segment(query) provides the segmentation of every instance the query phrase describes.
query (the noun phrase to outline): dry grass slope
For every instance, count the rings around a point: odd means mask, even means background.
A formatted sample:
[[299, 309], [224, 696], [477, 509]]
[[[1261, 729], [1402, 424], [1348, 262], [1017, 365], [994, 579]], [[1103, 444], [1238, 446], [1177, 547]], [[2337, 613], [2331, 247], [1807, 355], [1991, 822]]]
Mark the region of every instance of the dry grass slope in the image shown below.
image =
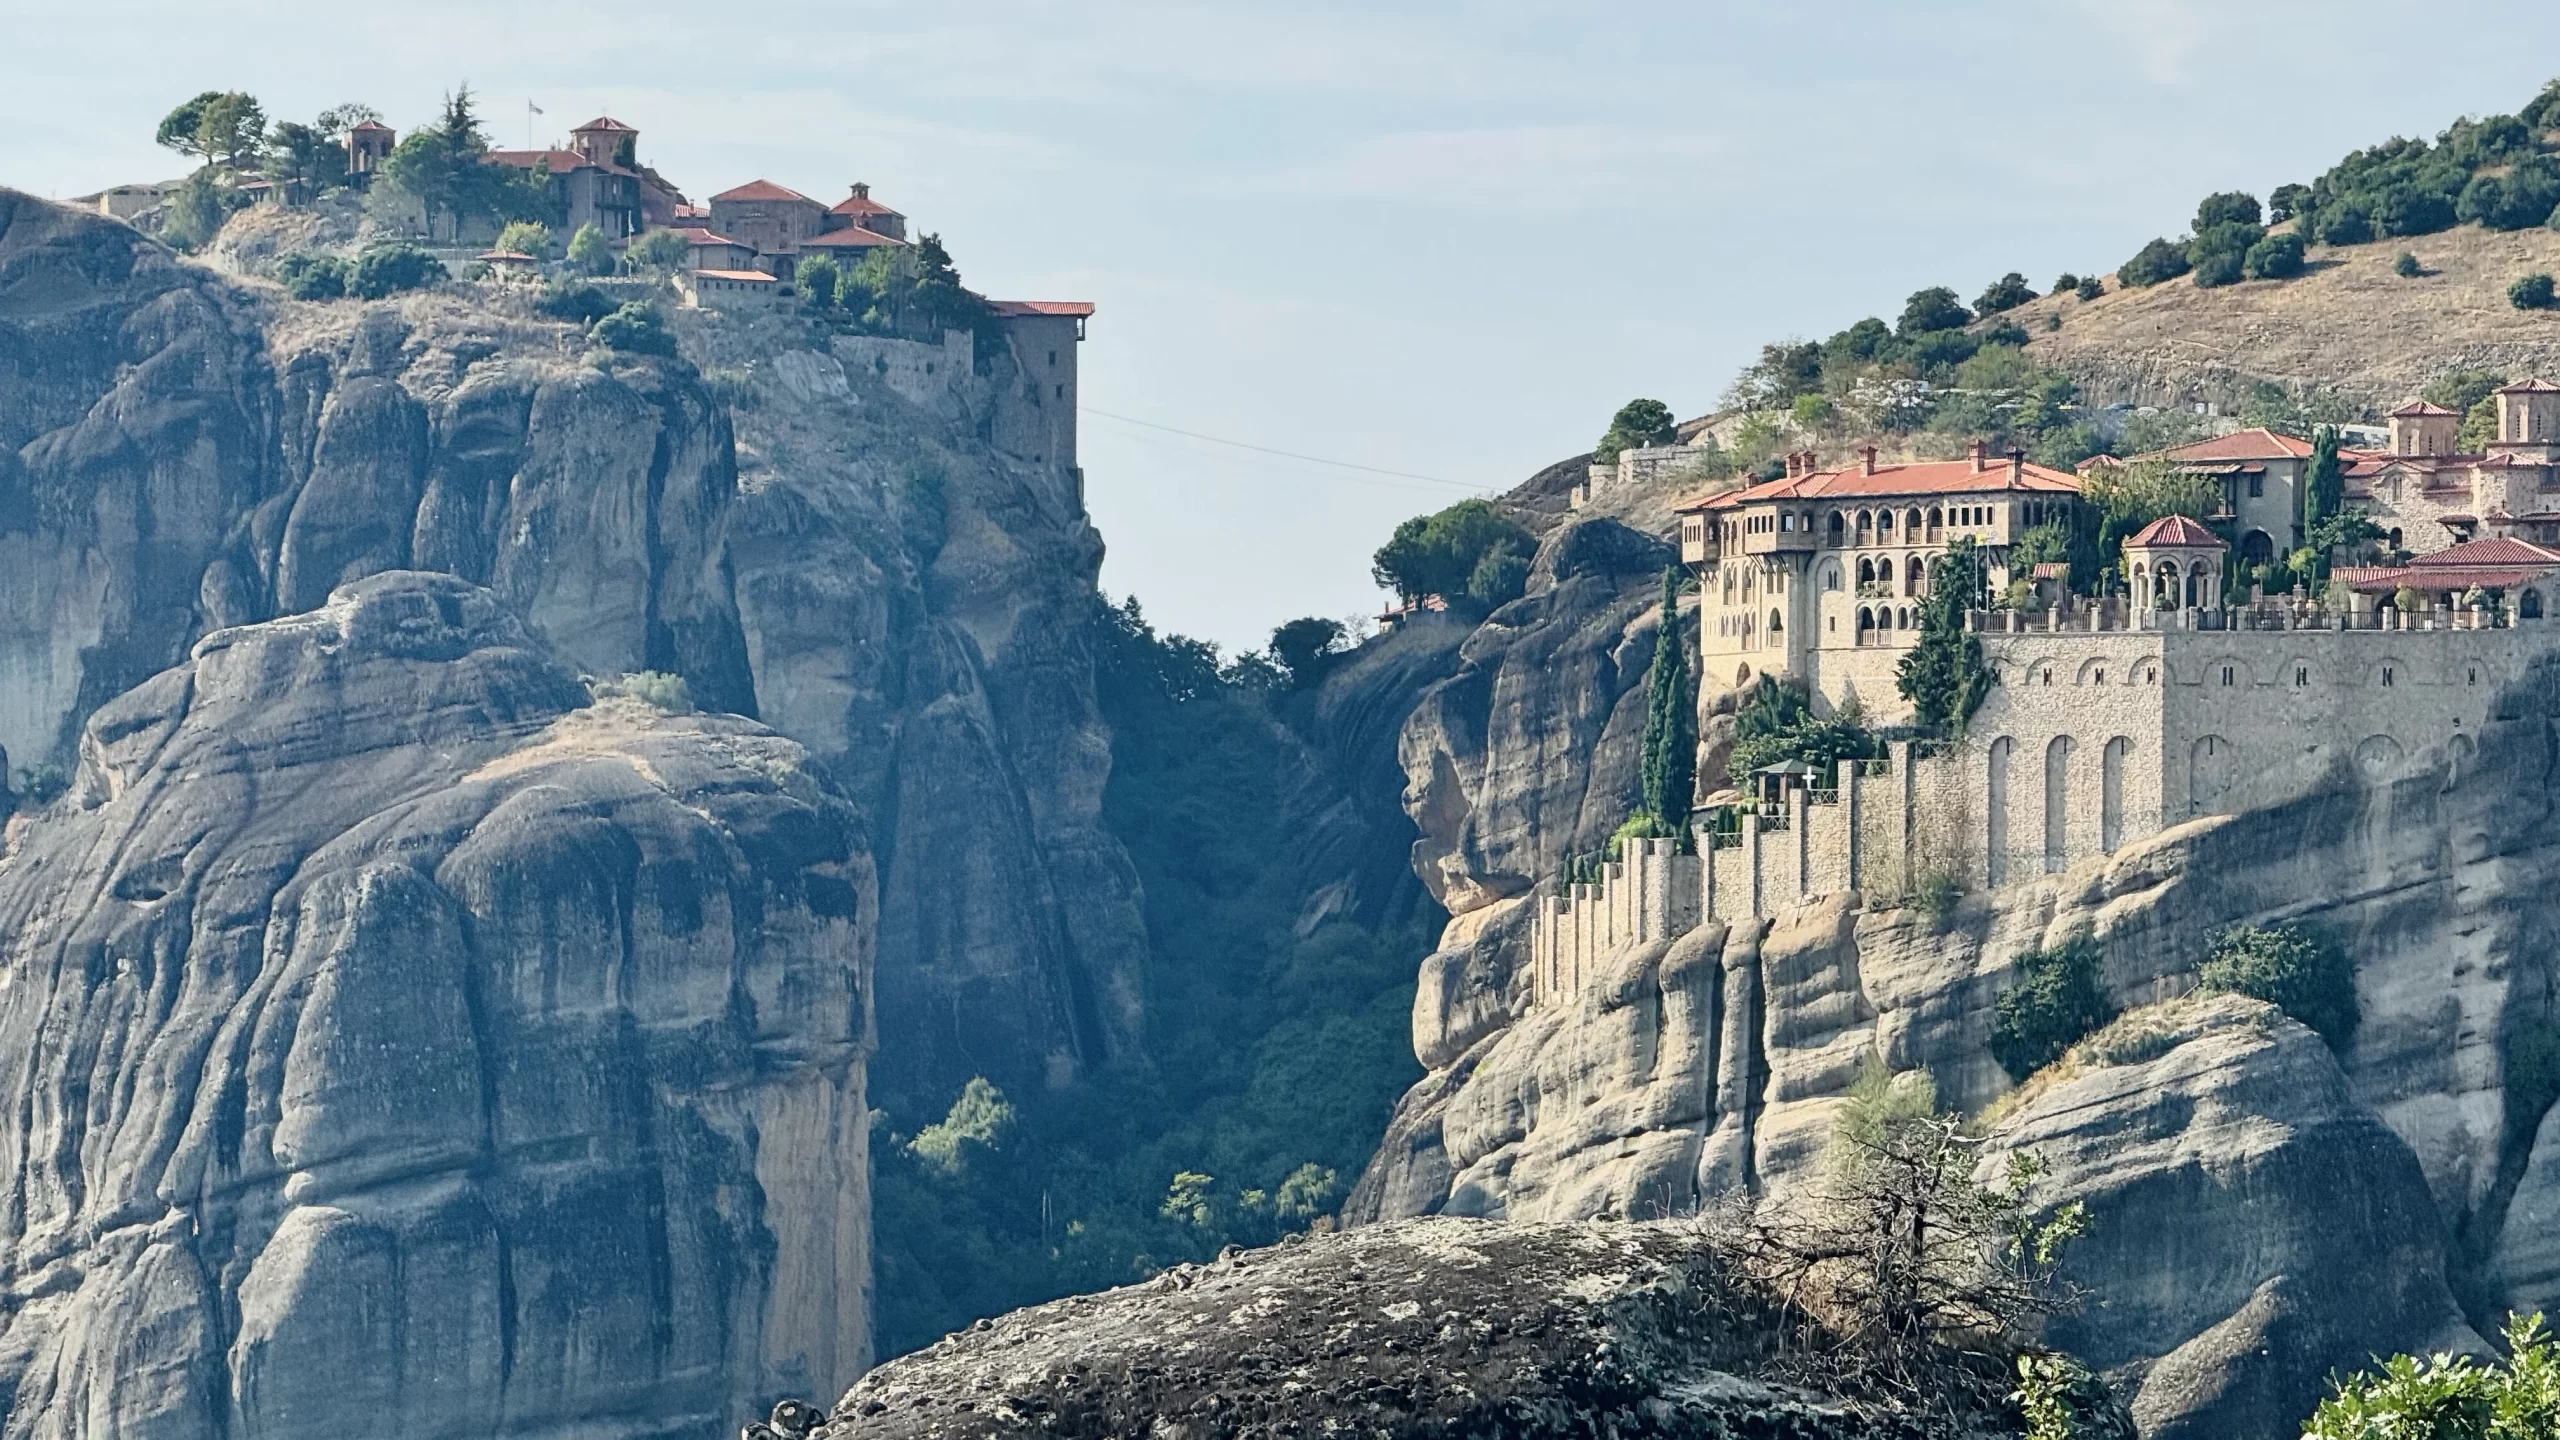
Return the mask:
[[[2560, 311], [2520, 312], [2507, 301], [2507, 286], [2526, 273], [2560, 273], [2560, 230], [2494, 232], [2467, 225], [2436, 235], [2349, 247], [2312, 247], [2310, 271], [2289, 281], [2253, 281], [2207, 291], [2183, 277], [2145, 290], [2114, 290], [2089, 303], [2067, 296], [2039, 299], [2011, 314], [2030, 333], [2033, 356], [2073, 376], [2093, 402], [2159, 404], [2198, 400], [2235, 401], [2250, 379], [2329, 387], [2386, 408], [2445, 370], [2467, 367], [2560, 376]], [[2406, 279], [2393, 270], [2402, 251], [2415, 253], [2427, 273]], [[2055, 313], [2063, 320], [2058, 332], [2044, 328]]]

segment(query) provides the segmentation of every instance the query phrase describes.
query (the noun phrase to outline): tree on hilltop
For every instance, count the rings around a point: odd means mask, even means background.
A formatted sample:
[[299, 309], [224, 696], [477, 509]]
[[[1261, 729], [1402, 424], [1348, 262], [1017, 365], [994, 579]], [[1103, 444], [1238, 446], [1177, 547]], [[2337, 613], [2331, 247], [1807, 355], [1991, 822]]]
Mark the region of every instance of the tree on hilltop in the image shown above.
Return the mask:
[[1373, 558], [1373, 579], [1409, 602], [1436, 594], [1453, 605], [1468, 604], [1488, 611], [1521, 595], [1536, 545], [1528, 533], [1485, 500], [1471, 498], [1432, 515], [1407, 519]]
[[243, 91], [206, 91], [174, 108], [161, 122], [155, 135], [156, 144], [213, 163], [241, 169], [259, 156], [264, 139], [265, 117], [259, 102]]
[[2243, 191], [2213, 193], [2200, 202], [2193, 226], [2194, 232], [2200, 235], [2221, 224], [2237, 224], [2255, 227], [2261, 223], [2261, 209], [2259, 200]]
[[1322, 617], [1302, 617], [1277, 626], [1270, 637], [1268, 651], [1272, 659], [1286, 671], [1292, 688], [1306, 688], [1322, 676], [1327, 660], [1342, 649], [1347, 638], [1345, 628], [1340, 621]]
[[[2035, 293], [2021, 272], [2010, 272], [1988, 287], [1976, 301], [1974, 308], [1976, 315], [1985, 317], [2015, 308], [2035, 298]], [[2076, 288], [2076, 277], [2071, 286]]]
[[1628, 402], [1617, 411], [1593, 452], [1594, 464], [1614, 464], [1622, 450], [1670, 445], [1677, 441], [1677, 423], [1667, 405], [1656, 399], [1639, 398]]
[[1952, 289], [1942, 286], [1924, 288], [1908, 297], [1897, 328], [1897, 337], [1907, 341], [1921, 334], [1959, 329], [1973, 318], [1960, 302]]

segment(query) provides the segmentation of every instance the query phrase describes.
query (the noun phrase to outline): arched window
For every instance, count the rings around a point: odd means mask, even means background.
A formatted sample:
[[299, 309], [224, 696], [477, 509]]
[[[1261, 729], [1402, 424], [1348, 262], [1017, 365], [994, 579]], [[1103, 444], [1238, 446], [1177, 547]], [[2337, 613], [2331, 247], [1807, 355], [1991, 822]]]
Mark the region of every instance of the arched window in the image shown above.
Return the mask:
[[1855, 643], [1862, 644], [1869, 643], [1874, 625], [1874, 617], [1871, 608], [1862, 606], [1857, 610]]
[[2045, 758], [2044, 791], [2044, 871], [2052, 874], [2065, 868], [2068, 849], [2068, 787], [2072, 742], [2069, 736], [2056, 736], [2048, 745]]
[[1839, 590], [1841, 585], [1841, 574], [1839, 566], [1835, 563], [1828, 563], [1822, 568], [1820, 585], [1823, 591], [1830, 592]]
[[1927, 513], [1927, 538], [1933, 542], [1938, 539], [1943, 523], [1943, 511], [1938, 507], [1931, 507]]
[[1874, 517], [1871, 511], [1862, 510], [1857, 513], [1855, 522], [1857, 531], [1862, 540], [1871, 535], [1874, 528]]
[[2528, 589], [2523, 592], [2518, 608], [2519, 617], [2526, 619], [2543, 619], [2543, 602], [2538, 590]]
[[1909, 607], [1901, 607], [1896, 610], [1896, 628], [1906, 630], [1912, 628]]
[[1767, 623], [1767, 634], [1773, 637], [1782, 634], [1782, 624], [1780, 612], [1774, 608], [1769, 611]]
[[1909, 558], [1904, 570], [1903, 593], [1907, 596], [1916, 595], [1919, 591], [1923, 568], [1922, 558], [1916, 555]]
[[1894, 527], [1894, 514], [1888, 510], [1879, 513], [1877, 517], [1877, 532], [1880, 541], [1892, 534]]
[[1905, 517], [1905, 530], [1906, 538], [1917, 536], [1922, 527], [1922, 512], [1915, 507], [1907, 511]]
[[2265, 565], [2274, 558], [2274, 542], [2265, 531], [2252, 529], [2242, 540], [2241, 557], [2244, 563], [2252, 565]]
[[1838, 546], [1843, 543], [1845, 522], [1843, 512], [1835, 510], [1828, 515], [1826, 539], [1829, 545]]
[[1862, 556], [1859, 561], [1858, 570], [1858, 581], [1862, 587], [1874, 582], [1874, 563], [1872, 559]]

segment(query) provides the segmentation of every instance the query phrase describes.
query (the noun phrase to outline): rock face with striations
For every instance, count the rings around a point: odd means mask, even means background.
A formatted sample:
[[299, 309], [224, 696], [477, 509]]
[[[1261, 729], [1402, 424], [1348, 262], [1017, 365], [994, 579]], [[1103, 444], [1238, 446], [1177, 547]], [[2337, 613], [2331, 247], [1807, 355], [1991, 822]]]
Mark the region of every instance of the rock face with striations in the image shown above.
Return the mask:
[[790, 741], [744, 719], [666, 716], [629, 699], [594, 704], [493, 594], [450, 577], [391, 571], [349, 585], [312, 613], [207, 635], [188, 659], [98, 710], [84, 731], [73, 793], [43, 813], [12, 819], [0, 868], [0, 1034], [15, 1062], [0, 1081], [0, 1149], [15, 1183], [0, 1219], [8, 1285], [0, 1361], [9, 1435], [316, 1436], [363, 1430], [411, 1436], [551, 1435], [627, 1423], [619, 1433], [706, 1433], [733, 1423], [742, 1397], [845, 1382], [866, 1362], [870, 859], [856, 818]]
[[1868, 1399], [1855, 1402], [1783, 1379], [1782, 1322], [1729, 1285], [1695, 1231], [1674, 1225], [1502, 1225], [1437, 1218], [1312, 1238], [1171, 1271], [1145, 1284], [1018, 1311], [881, 1366], [843, 1394], [814, 1440], [995, 1436], [1363, 1434], [1376, 1436], [1773, 1437], [1801, 1440], [2018, 1434], [2014, 1418], [1991, 1413], [1935, 1423]]
[[671, 312], [686, 360], [601, 352], [503, 287], [451, 286], [380, 302], [305, 303], [179, 259], [122, 225], [0, 189], [0, 776], [44, 786], [68, 774], [87, 717], [218, 629], [309, 610], [346, 581], [396, 568], [443, 571], [491, 589], [565, 665], [597, 676], [644, 670], [680, 674], [698, 706], [759, 717], [807, 745], [878, 836], [883, 934], [881, 1094], [908, 1120], [941, 1111], [973, 1073], [1029, 1090], [1137, 1058], [1143, 932], [1128, 859], [1099, 821], [1110, 743], [1094, 705], [1089, 634], [1101, 548], [1029, 360], [1000, 328], [926, 342], [830, 334], [798, 317]]

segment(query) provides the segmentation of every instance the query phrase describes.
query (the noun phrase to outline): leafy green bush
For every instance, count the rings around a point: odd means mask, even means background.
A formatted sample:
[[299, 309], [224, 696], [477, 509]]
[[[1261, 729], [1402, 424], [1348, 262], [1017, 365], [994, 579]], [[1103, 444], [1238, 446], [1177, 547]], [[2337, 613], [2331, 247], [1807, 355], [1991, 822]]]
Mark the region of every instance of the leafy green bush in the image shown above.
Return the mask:
[[450, 277], [442, 262], [424, 249], [407, 243], [395, 243], [371, 248], [358, 257], [346, 286], [357, 297], [369, 300], [383, 298], [391, 294], [443, 282]]
[[2538, 1314], [2509, 1316], [2505, 1332], [2506, 1360], [2482, 1365], [2470, 1357], [2439, 1353], [2423, 1359], [2403, 1354], [2383, 1362], [2379, 1369], [2332, 1381], [2333, 1392], [2304, 1424], [2301, 1440], [2546, 1440], [2560, 1433], [2560, 1350]]
[[2536, 273], [2524, 277], [2511, 284], [2507, 296], [2515, 308], [2527, 310], [2550, 309], [2555, 305], [2555, 280], [2549, 273]]
[[677, 354], [676, 338], [667, 328], [663, 316], [655, 306], [642, 300], [625, 303], [592, 325], [589, 336], [598, 344], [624, 354], [670, 356]]
[[2248, 193], [2235, 191], [2212, 194], [2200, 202], [2193, 224], [2193, 231], [2200, 236], [2220, 226], [2237, 225], [2254, 229], [2260, 225], [2262, 212], [2258, 200]]
[[2268, 221], [2272, 224], [2294, 219], [2303, 214], [2312, 202], [2311, 188], [2300, 184], [2286, 184], [2277, 187], [2269, 194]]
[[1957, 330], [1969, 323], [1973, 317], [1959, 301], [1954, 291], [1943, 286], [1925, 288], [1912, 294], [1907, 301], [1896, 330], [1897, 337], [1905, 341], [1934, 332]]
[[508, 223], [499, 233], [493, 247], [497, 251], [520, 253], [539, 259], [551, 259], [555, 242], [550, 227], [537, 221], [516, 221]]
[[578, 272], [595, 276], [610, 275], [619, 263], [610, 243], [597, 227], [589, 223], [580, 226], [573, 234], [566, 247], [566, 258], [570, 266]]
[[971, 1077], [943, 1119], [919, 1131], [906, 1146], [908, 1152], [943, 1176], [959, 1175], [978, 1155], [992, 1153], [1002, 1146], [1017, 1122], [1016, 1112], [999, 1089], [982, 1077]]
[[2243, 254], [2228, 252], [2208, 253], [2191, 264], [2192, 282], [2200, 288], [2216, 288], [2237, 283], [2245, 277], [2245, 260]]
[[1614, 464], [1623, 449], [1661, 446], [1675, 443], [1677, 436], [1676, 420], [1667, 405], [1656, 399], [1639, 398], [1628, 402], [1617, 411], [1594, 450], [1594, 463]]
[[2403, 251], [2394, 262], [2395, 273], [2404, 278], [2416, 278], [2424, 273], [2421, 263], [2413, 252]]
[[665, 274], [686, 267], [692, 258], [692, 245], [681, 235], [669, 229], [653, 229], [627, 241], [620, 263], [622, 270], [635, 275]]
[[2319, 212], [2317, 234], [2321, 243], [2332, 246], [2342, 246], [2366, 243], [2376, 237], [2369, 209], [2361, 203], [2344, 202]]
[[[1451, 602], [1469, 600], [1486, 609], [1517, 597], [1518, 591], [1504, 588], [1525, 582], [1535, 543], [1526, 531], [1484, 500], [1467, 500], [1432, 515], [1408, 519], [1373, 557], [1373, 576], [1377, 582], [1409, 600], [1436, 594]], [[1509, 556], [1516, 564], [1497, 560], [1496, 556]]]
[[2018, 1387], [2011, 1397], [2028, 1423], [2025, 1440], [2136, 1440], [2137, 1433], [2131, 1418], [2102, 1377], [2074, 1357], [2061, 1352], [2027, 1352], [2017, 1357]]
[[2438, 233], [2456, 224], [2454, 196], [2435, 189], [2412, 185], [2386, 190], [2377, 197], [2373, 211], [2376, 233], [2384, 237], [2407, 237]]
[[2351, 1041], [2360, 1016], [2351, 960], [2333, 939], [2312, 928], [2289, 922], [2265, 928], [2244, 924], [2226, 929], [2214, 937], [2206, 960], [2197, 972], [2199, 993], [2236, 993], [2272, 1003], [2320, 1034], [2336, 1048], [2344, 1049]]
[[615, 311], [617, 305], [597, 286], [580, 282], [565, 283], [555, 281], [547, 283], [533, 303], [536, 313], [551, 319], [590, 325]]
[[2505, 175], [2477, 174], [2466, 184], [2456, 202], [2457, 219], [2477, 222], [2490, 229], [2510, 231], [2543, 225], [2560, 205], [2560, 164], [2538, 154], [2516, 162]]
[[2081, 280], [2075, 291], [2078, 298], [2084, 301], [2092, 301], [2101, 297], [2104, 292], [2102, 277], [2092, 276]]
[[793, 284], [805, 307], [815, 310], [833, 309], [837, 304], [842, 272], [833, 261], [821, 256], [803, 259], [794, 269]]
[[1269, 654], [1286, 672], [1293, 686], [1303, 688], [1315, 682], [1324, 672], [1330, 659], [1342, 648], [1346, 635], [1342, 622], [1324, 617], [1303, 617], [1283, 624], [1273, 630], [1268, 647]]
[[2305, 242], [2298, 233], [2289, 231], [2264, 236], [2250, 246], [2245, 255], [2244, 266], [2247, 276], [2257, 279], [2285, 279], [2301, 274], [2305, 266]]
[[1862, 716], [1851, 706], [1826, 719], [1815, 717], [1800, 689], [1766, 677], [1755, 687], [1751, 699], [1736, 714], [1736, 736], [1727, 765], [1738, 776], [1762, 767], [1796, 759], [1814, 767], [1819, 785], [1828, 789], [1840, 759], [1872, 759], [1884, 754], [1883, 741], [1862, 724]]
[[2146, 244], [2118, 269], [2118, 279], [2123, 285], [2135, 288], [2146, 288], [2186, 274], [2191, 267], [2187, 247], [2162, 237]]
[[322, 301], [342, 298], [347, 292], [353, 270], [344, 259], [332, 256], [295, 252], [281, 257], [276, 264], [276, 276], [292, 299], [307, 301]]
[[1989, 1047], [1994, 1058], [2013, 1079], [2022, 1080], [2061, 1057], [2074, 1044], [2111, 1020], [2116, 1012], [2101, 984], [2102, 951], [2085, 930], [2048, 949], [2034, 949], [2021, 954], [2013, 964], [2013, 984], [1998, 996]]
[[2020, 272], [2010, 272], [1989, 286], [1976, 301], [1974, 310], [1977, 317], [1985, 317], [2015, 308], [2035, 298], [2035, 293]]
[[589, 691], [595, 698], [621, 697], [640, 701], [665, 713], [682, 715], [693, 713], [688, 684], [682, 676], [663, 672], [643, 671], [589, 680]]
[[158, 236], [163, 242], [180, 251], [196, 251], [211, 242], [226, 221], [238, 195], [218, 178], [214, 166], [208, 165], [196, 171], [164, 204]]
[[2057, 279], [2049, 293], [2055, 297], [2076, 292], [2082, 283], [2082, 278], [2071, 272], [2063, 272]]

